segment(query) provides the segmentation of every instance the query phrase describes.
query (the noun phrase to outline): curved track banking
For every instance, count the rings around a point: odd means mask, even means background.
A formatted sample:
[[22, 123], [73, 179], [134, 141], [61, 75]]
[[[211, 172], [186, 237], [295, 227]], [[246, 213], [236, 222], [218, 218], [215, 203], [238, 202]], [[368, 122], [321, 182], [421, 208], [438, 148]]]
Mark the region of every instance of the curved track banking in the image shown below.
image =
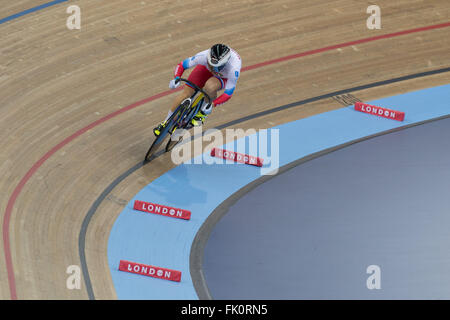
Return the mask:
[[[277, 119], [267, 118], [273, 105], [282, 105], [320, 95], [319, 92], [338, 92], [345, 88], [362, 86], [370, 78], [371, 82], [449, 68], [448, 45], [449, 8], [444, 0], [432, 5], [402, 1], [396, 6], [386, 5], [388, 14], [381, 35], [373, 37], [361, 37], [348, 23], [361, 20], [363, 33], [365, 21], [350, 1], [341, 1], [340, 5], [349, 10], [344, 14], [337, 8], [338, 22], [305, 18], [298, 23], [298, 16], [305, 10], [313, 14], [330, 7], [325, 1], [307, 2], [301, 5], [288, 1], [263, 2], [255, 11], [255, 6], [231, 4], [229, 8], [234, 17], [220, 15], [213, 3], [207, 5], [202, 2], [188, 6], [168, 1], [152, 6], [152, 10], [141, 10], [143, 5], [117, 1], [93, 4], [86, 1], [73, 1], [87, 11], [87, 31], [65, 36], [63, 42], [64, 25], [55, 25], [55, 15], [63, 22], [66, 16], [55, 8], [46, 10], [38, 27], [48, 25], [53, 32], [46, 50], [34, 36], [25, 37], [21, 32], [38, 20], [33, 15], [0, 26], [6, 29], [8, 36], [0, 38], [0, 44], [5, 43], [6, 61], [1, 67], [8, 70], [0, 94], [8, 96], [1, 111], [5, 122], [19, 124], [9, 127], [6, 133], [17, 140], [4, 139], [3, 157], [7, 157], [1, 170], [9, 173], [1, 192], [11, 195], [4, 205], [3, 234], [6, 265], [10, 298], [17, 298], [15, 275], [20, 275], [20, 298], [84, 298], [86, 294], [70, 292], [65, 288], [65, 267], [78, 261], [82, 252], [73, 247], [75, 242], [86, 246], [86, 265], [94, 274], [92, 296], [114, 298], [114, 292], [107, 273], [107, 261], [97, 261], [98, 253], [105, 254], [108, 231], [126, 199], [142, 186], [170, 168], [166, 156], [152, 163], [152, 170], [142, 167], [122, 179], [118, 176], [138, 161], [147, 145], [148, 122], [156, 123], [163, 115], [169, 92], [163, 90], [174, 62], [192, 53], [192, 44], [199, 48], [207, 47], [211, 41], [195, 31], [209, 24], [213, 30], [223, 30], [223, 22], [227, 25], [222, 37], [240, 52], [245, 65], [247, 61], [267, 61], [272, 64], [258, 63], [243, 69], [249, 71], [267, 65], [257, 73], [245, 73], [239, 83], [239, 94], [228, 104], [227, 113], [217, 110], [218, 117], [210, 119], [210, 126], [218, 126], [217, 120], [232, 126], [235, 118], [245, 119], [246, 124], [266, 127], [294, 116], [298, 118], [340, 107], [336, 102], [317, 104], [312, 99], [308, 108], [284, 113], [282, 108]], [[404, 81], [408, 87], [394, 86], [376, 92], [361, 87], [360, 96], [365, 99], [448, 82], [446, 74], [436, 74], [418, 83], [412, 78]], [[116, 179], [126, 182], [116, 195], [109, 195], [109, 203], [100, 203], [94, 208], [102, 211], [88, 228], [86, 217], [76, 212], [89, 212], [101, 191]], [[21, 36], [31, 46], [27, 57], [42, 53], [41, 68], [36, 68], [30, 59], [9, 63], [21, 55], [14, 43]], [[401, 5], [409, 5], [408, 13], [420, 12], [423, 17], [420, 28], [415, 26], [401, 13]], [[319, 49], [296, 54], [298, 47], [291, 41], [298, 36], [301, 27], [301, 41]], [[395, 41], [396, 47], [384, 48], [389, 42], [377, 46], [373, 40], [389, 40], [389, 35], [406, 37], [401, 41]], [[149, 82], [161, 93], [150, 98], [142, 97]], [[190, 18], [195, 10], [207, 11], [209, 17], [200, 22]], [[158, 31], [167, 31], [170, 39], [144, 32], [153, 26]], [[243, 26], [235, 22], [243, 16], [249, 17], [245, 24], [246, 33], [234, 36]], [[152, 114], [151, 120], [142, 121], [143, 111], [134, 110], [149, 103], [145, 110]], [[126, 105], [134, 96], [138, 102], [111, 113], [112, 106]], [[272, 21], [251, 25], [267, 13], [272, 13]], [[337, 37], [345, 41], [340, 46], [323, 47]], [[179, 23], [195, 36], [184, 38], [179, 29]], [[334, 30], [316, 36], [315, 30], [331, 26]], [[84, 44], [67, 55], [67, 50], [73, 47], [73, 40]], [[290, 55], [283, 59], [272, 59], [280, 50]], [[29, 146], [26, 159], [16, 146]], [[416, 32], [426, 32], [427, 40], [414, 38]], [[38, 214], [27, 217], [26, 212], [48, 212], [48, 218]], [[148, 59], [158, 60], [160, 64], [143, 67]], [[38, 237], [45, 230], [49, 232], [48, 243]], [[295, 82], [298, 77], [291, 72], [300, 72], [308, 79]], [[292, 64], [294, 58], [305, 57], [305, 62]], [[440, 42], [440, 47], [430, 48], [429, 41]], [[102, 133], [93, 129], [106, 122]], [[259, 122], [253, 122], [252, 114], [260, 114]], [[86, 236], [75, 241], [81, 234], [75, 230], [82, 230]], [[43, 82], [46, 90], [34, 90]], [[69, 160], [62, 158], [66, 154], [76, 155]], [[383, 55], [389, 53], [393, 58], [386, 61]], [[28, 106], [37, 106], [35, 111], [28, 112]], [[270, 25], [269, 35], [261, 31]], [[214, 24], [215, 14], [222, 25]], [[343, 48], [351, 48], [342, 58]], [[39, 207], [31, 208], [29, 203], [38, 203]], [[19, 199], [26, 200], [19, 206], [15, 205]], [[41, 157], [42, 149], [51, 150]], [[278, 40], [268, 41], [266, 36], [274, 37]], [[173, 43], [179, 43], [175, 54]], [[414, 54], [410, 54], [409, 48], [415, 48]], [[267, 97], [268, 87], [273, 95]], [[377, 54], [382, 47], [385, 54]], [[271, 68], [276, 61], [281, 65]], [[2, 287], [2, 296], [8, 296]], [[358, 42], [350, 39], [363, 38]]]
[[[198, 230], [214, 209], [240, 189], [244, 188], [260, 177], [261, 171], [250, 166], [212, 164], [209, 152], [205, 150], [203, 154], [194, 158], [194, 164], [183, 164], [171, 170], [152, 182], [132, 198], [118, 218], [111, 232], [108, 248], [108, 257], [110, 269], [120, 299], [189, 299], [198, 298], [191, 281], [195, 282], [194, 272], [197, 268], [189, 268], [189, 256], [201, 255], [201, 251], [193, 249], [196, 244], [191, 245], [196, 237], [202, 237]], [[376, 105], [393, 106], [407, 113], [405, 122], [401, 123], [395, 121], [373, 117], [354, 111], [352, 107], [343, 108], [318, 115], [276, 126], [279, 131], [279, 154], [277, 164], [284, 165], [318, 152], [391, 129], [449, 114], [448, 103], [448, 85], [372, 101]], [[145, 262], [177, 269], [185, 275], [180, 284], [176, 285], [129, 275], [117, 270], [117, 264], [120, 259]], [[192, 217], [189, 222], [152, 215], [144, 215], [132, 209], [135, 200], [147, 200], [193, 211]], [[226, 149], [235, 148], [234, 143], [230, 142], [225, 147], [219, 146]], [[200, 184], [195, 182], [200, 173], [204, 173]], [[238, 260], [232, 260], [228, 262], [234, 265]], [[176, 180], [177, 188], [172, 188]]]
[[[292, 103], [239, 119], [217, 126], [216, 129], [225, 129], [241, 123], [274, 113], [309, 103], [349, 93], [354, 93], [364, 89], [368, 89], [408, 80], [415, 79], [432, 75], [449, 72], [450, 68], [445, 68], [428, 72], [411, 75], [399, 78], [382, 81], [362, 86], [347, 89]], [[85, 258], [85, 243], [86, 233], [90, 222], [97, 209], [106, 198], [114, 189], [121, 182], [136, 171], [146, 165], [151, 165], [151, 163], [145, 163], [141, 161], [127, 170], [109, 185], [105, 189], [95, 201], [86, 215], [80, 232], [79, 241], [79, 249], [86, 288], [90, 299], [95, 299], [90, 278], [87, 264]], [[211, 214], [211, 218], [201, 230], [197, 236], [203, 240], [194, 241], [191, 256], [195, 257], [191, 263], [191, 272], [201, 269], [201, 254], [205, 245], [205, 239], [211, 231], [212, 221], [216, 222], [226, 211], [222, 205], [219, 210]], [[204, 277], [200, 273], [193, 276], [198, 293], [201, 298], [209, 299], [210, 295], [205, 288], [205, 284], [201, 282]], [[269, 178], [265, 177], [245, 188], [246, 192], [255, 185], [264, 182]], [[281, 173], [291, 167], [293, 164], [297, 165], [298, 160], [280, 169]], [[235, 201], [236, 195], [223, 203], [228, 208], [230, 203]], [[324, 152], [320, 152], [314, 155], [314, 157], [319, 156], [337, 148], [333, 148]], [[162, 149], [156, 155], [157, 158], [164, 154]], [[312, 157], [308, 157], [300, 160], [303, 162], [310, 159]], [[396, 129], [381, 133], [386, 134], [399, 129]], [[408, 128], [412, 125], [407, 125], [401, 128]], [[349, 144], [346, 144], [338, 148], [344, 147]], [[423, 123], [413, 124], [415, 126]], [[367, 137], [361, 140], [367, 139], [371, 137]], [[196, 137], [191, 138], [196, 140]]]

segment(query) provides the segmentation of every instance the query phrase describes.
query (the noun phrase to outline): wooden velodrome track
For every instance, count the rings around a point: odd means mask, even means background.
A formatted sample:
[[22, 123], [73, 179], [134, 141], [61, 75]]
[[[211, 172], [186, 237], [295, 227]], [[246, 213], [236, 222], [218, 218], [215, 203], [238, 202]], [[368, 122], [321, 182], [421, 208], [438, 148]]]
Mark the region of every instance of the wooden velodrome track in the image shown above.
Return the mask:
[[[84, 281], [80, 290], [68, 290], [66, 268], [71, 265], [82, 265], [79, 252], [79, 235], [87, 213], [101, 193], [119, 176], [142, 160], [152, 138], [151, 128], [165, 116], [173, 94], [165, 94], [176, 63], [217, 42], [229, 43], [242, 57], [244, 69], [232, 101], [218, 108], [209, 118], [206, 127], [210, 128], [282, 105], [338, 91], [391, 79], [450, 67], [450, 26], [444, 26], [335, 48], [253, 68], [248, 67], [278, 58], [357, 40], [450, 22], [450, 2], [446, 0], [379, 0], [375, 3], [381, 7], [382, 30], [366, 29], [366, 9], [373, 1], [336, 0], [213, 0], [201, 1], [163, 0], [73, 0], [0, 24], [0, 194], [0, 210], [2, 217], [2, 253], [0, 257], [0, 299], [89, 299]], [[116, 218], [130, 199], [143, 187], [174, 166], [167, 153], [135, 171], [119, 183], [97, 207], [88, 224], [84, 250], [95, 299], [115, 299], [116, 295], [109, 272], [106, 252], [109, 232]], [[265, 128], [344, 106], [332, 98], [328, 98], [241, 122], [234, 128]], [[364, 101], [427, 87], [450, 83], [450, 72], [439, 72], [351, 93]], [[24, 0], [16, 1], [0, 0], [0, 19], [49, 1]], [[68, 30], [66, 8], [72, 4], [80, 5], [82, 16], [81, 30]]]

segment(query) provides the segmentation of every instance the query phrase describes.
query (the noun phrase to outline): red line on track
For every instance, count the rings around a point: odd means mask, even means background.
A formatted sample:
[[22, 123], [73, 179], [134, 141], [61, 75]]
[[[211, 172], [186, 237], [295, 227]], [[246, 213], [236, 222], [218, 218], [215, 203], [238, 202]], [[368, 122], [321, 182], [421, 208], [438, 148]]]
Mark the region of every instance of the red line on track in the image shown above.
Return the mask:
[[[12, 300], [16, 300], [17, 296], [14, 273], [12, 262], [9, 237], [9, 225], [12, 212], [15, 202], [27, 182], [42, 165], [55, 153], [60, 149], [87, 131], [116, 116], [151, 101], [161, 98], [179, 90], [170, 90], [155, 95], [127, 106], [112, 113], [100, 119], [81, 129], [58, 144], [49, 151], [31, 167], [16, 187], [13, 192], [8, 201], [3, 220], [3, 236], [5, 260], [7, 270], [10, 293]], [[321, 48], [283, 57], [242, 68], [242, 71], [247, 71], [277, 63], [286, 61], [335, 49], [349, 46], [378, 40], [391, 38], [403, 35], [424, 31], [448, 27], [450, 26], [450, 22], [440, 24], [413, 29], [393, 33], [372, 37], [362, 39]]]
[[372, 37], [362, 39], [343, 43], [321, 48], [300, 53], [279, 58], [271, 60], [250, 66], [243, 68], [242, 71], [246, 71], [258, 68], [272, 64], [286, 61], [294, 59], [301, 57], [315, 54], [336, 49], [350, 46], [383, 39], [391, 38], [403, 35], [424, 31], [448, 27], [450, 26], [450, 22], [429, 26], [408, 30], [393, 33]]

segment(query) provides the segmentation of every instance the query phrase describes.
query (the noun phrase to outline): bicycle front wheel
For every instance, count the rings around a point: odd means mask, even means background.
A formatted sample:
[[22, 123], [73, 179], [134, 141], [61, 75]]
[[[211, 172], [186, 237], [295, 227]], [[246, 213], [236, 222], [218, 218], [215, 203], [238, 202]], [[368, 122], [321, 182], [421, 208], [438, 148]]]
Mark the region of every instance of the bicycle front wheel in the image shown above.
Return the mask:
[[[162, 137], [158, 136], [154, 141], [148, 150], [146, 154], [145, 159], [146, 162], [150, 161], [152, 157], [158, 149], [159, 147], [162, 143], [164, 139], [163, 138], [165, 137]], [[163, 139], [158, 139], [161, 138]]]
[[[161, 131], [160, 135], [156, 137], [156, 138], [150, 147], [145, 157], [145, 162], [150, 161], [152, 157], [158, 149], [164, 140], [168, 133], [172, 134], [176, 129], [178, 127], [178, 123], [182, 120], [188, 110], [190, 102], [180, 105], [167, 121], [167, 123], [163, 130]], [[167, 145], [166, 150], [167, 152]], [[172, 147], [175, 145], [171, 146]]]
[[170, 152], [175, 146], [183, 140], [183, 137], [181, 136], [177, 137], [177, 136], [172, 134], [172, 135], [170, 139], [166, 145], [165, 150], [166, 152]]

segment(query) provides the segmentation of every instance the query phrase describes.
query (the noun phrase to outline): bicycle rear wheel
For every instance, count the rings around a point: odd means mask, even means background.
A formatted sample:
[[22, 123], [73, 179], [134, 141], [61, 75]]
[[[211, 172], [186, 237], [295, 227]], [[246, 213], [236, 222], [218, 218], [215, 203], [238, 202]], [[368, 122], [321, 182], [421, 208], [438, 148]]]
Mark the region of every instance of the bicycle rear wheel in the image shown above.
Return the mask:
[[203, 93], [201, 93], [194, 101], [192, 104], [191, 108], [187, 113], [184, 118], [182, 123], [183, 127], [181, 128], [177, 128], [171, 132], [171, 138], [166, 145], [165, 152], [169, 152], [179, 143], [183, 140], [183, 136], [181, 134], [180, 130], [178, 132], [179, 135], [175, 134], [176, 130], [180, 129], [186, 129], [188, 124], [189, 124], [192, 119], [197, 113], [198, 112], [200, 107], [204, 100], [205, 99]]

